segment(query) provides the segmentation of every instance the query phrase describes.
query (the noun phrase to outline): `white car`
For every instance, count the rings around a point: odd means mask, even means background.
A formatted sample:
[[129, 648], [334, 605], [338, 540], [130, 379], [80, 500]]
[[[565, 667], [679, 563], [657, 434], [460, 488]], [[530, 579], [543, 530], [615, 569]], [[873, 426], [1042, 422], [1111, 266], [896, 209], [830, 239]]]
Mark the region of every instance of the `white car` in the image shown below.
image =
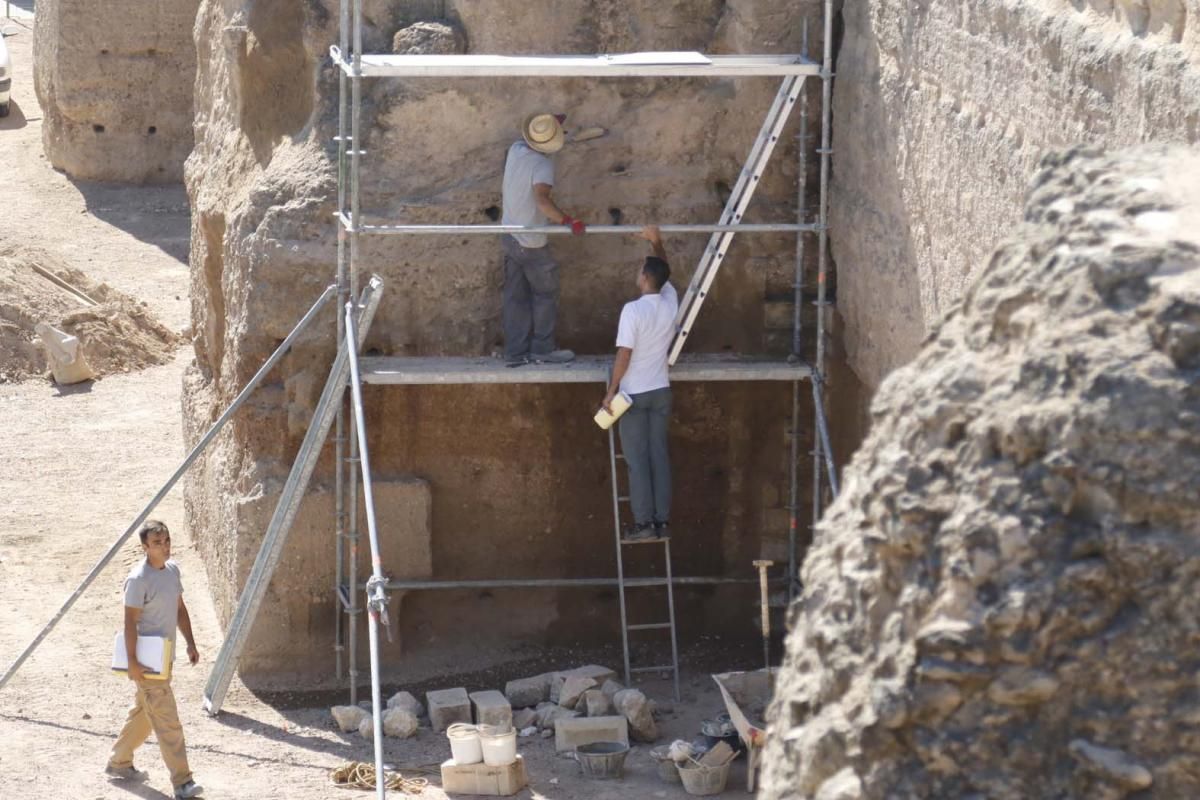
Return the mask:
[[4, 41], [4, 35], [0, 32], [0, 117], [8, 116], [10, 108], [10, 97], [12, 69], [8, 51]]

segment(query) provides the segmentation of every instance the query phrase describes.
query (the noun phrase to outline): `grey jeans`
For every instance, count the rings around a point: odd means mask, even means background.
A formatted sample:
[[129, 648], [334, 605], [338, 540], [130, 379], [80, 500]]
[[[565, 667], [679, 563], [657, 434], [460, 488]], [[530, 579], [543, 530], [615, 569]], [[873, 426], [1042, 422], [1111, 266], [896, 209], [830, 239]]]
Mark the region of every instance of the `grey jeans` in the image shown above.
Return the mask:
[[640, 525], [655, 522], [669, 522], [672, 491], [667, 435], [671, 407], [671, 389], [666, 387], [648, 392], [631, 395], [633, 404], [621, 417], [618, 424], [622, 450], [628, 469], [630, 489], [630, 503], [635, 522]]
[[502, 294], [502, 323], [505, 343], [504, 347], [505, 357], [512, 358], [531, 354], [546, 354], [555, 350], [555, 331], [559, 292], [559, 268], [547, 246], [540, 248], [524, 248], [509, 234], [501, 238], [504, 261], [504, 278]]

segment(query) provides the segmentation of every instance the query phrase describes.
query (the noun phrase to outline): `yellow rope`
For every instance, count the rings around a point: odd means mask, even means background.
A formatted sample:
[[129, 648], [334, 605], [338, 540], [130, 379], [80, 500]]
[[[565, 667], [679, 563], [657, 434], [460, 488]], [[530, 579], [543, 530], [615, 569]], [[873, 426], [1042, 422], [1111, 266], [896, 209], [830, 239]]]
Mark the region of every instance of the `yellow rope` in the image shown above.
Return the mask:
[[[349, 762], [331, 770], [330, 777], [336, 787], [371, 790], [376, 789], [376, 779], [375, 768], [373, 764], [362, 762]], [[421, 777], [408, 778], [399, 772], [385, 773], [385, 787], [390, 790], [398, 791], [413, 795], [420, 794], [428, 784], [428, 779]]]

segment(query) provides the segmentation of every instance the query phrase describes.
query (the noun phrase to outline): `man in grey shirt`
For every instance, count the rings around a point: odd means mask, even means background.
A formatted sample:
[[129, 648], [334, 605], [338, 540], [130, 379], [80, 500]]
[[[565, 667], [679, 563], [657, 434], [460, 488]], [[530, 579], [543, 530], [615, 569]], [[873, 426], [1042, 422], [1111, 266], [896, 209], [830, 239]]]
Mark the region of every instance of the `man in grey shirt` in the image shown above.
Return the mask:
[[[199, 661], [188, 612], [182, 596], [183, 590], [179, 567], [170, 557], [171, 539], [165, 523], [151, 520], [146, 522], [138, 534], [146, 557], [130, 571], [124, 586], [124, 639], [128, 661], [128, 676], [136, 685], [135, 701], [111, 754], [105, 772], [112, 777], [125, 780], [142, 781], [149, 776], [133, 766], [134, 751], [146, 740], [151, 732], [155, 734], [164, 761], [170, 772], [176, 800], [198, 797], [203, 791], [194, 781], [188, 763], [183, 733], [169, 679], [155, 679], [148, 676], [146, 668], [136, 660], [137, 637], [161, 637], [175, 643], [177, 626], [185, 636], [190, 664], [195, 665]], [[164, 671], [169, 675], [169, 666], [164, 664]]]
[[[541, 233], [503, 235], [504, 279], [502, 294], [502, 317], [505, 359], [511, 367], [530, 362], [566, 363], [574, 359], [573, 351], [557, 348], [555, 334], [559, 289], [558, 265], [549, 251], [546, 235]], [[554, 182], [554, 166], [550, 156], [561, 148], [565, 139], [560, 116], [536, 113], [525, 120], [522, 127], [523, 140], [514, 143], [508, 150], [504, 172], [502, 201], [504, 225], [543, 226], [551, 223], [569, 226], [574, 235], [585, 233], [584, 223], [565, 214], [550, 197]]]

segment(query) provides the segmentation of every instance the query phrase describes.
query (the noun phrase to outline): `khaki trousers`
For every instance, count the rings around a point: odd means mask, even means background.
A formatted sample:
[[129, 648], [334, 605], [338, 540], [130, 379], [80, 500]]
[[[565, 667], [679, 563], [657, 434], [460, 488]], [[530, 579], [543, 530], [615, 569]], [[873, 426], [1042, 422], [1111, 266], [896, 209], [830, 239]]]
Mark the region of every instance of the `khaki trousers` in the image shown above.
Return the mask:
[[109, 761], [110, 767], [121, 768], [132, 766], [134, 752], [148, 737], [152, 730], [156, 737], [165, 763], [170, 772], [173, 786], [178, 787], [192, 779], [186, 755], [183, 731], [178, 716], [176, 704], [169, 681], [144, 680], [138, 682], [134, 705], [129, 711], [126, 722], [113, 748]]

